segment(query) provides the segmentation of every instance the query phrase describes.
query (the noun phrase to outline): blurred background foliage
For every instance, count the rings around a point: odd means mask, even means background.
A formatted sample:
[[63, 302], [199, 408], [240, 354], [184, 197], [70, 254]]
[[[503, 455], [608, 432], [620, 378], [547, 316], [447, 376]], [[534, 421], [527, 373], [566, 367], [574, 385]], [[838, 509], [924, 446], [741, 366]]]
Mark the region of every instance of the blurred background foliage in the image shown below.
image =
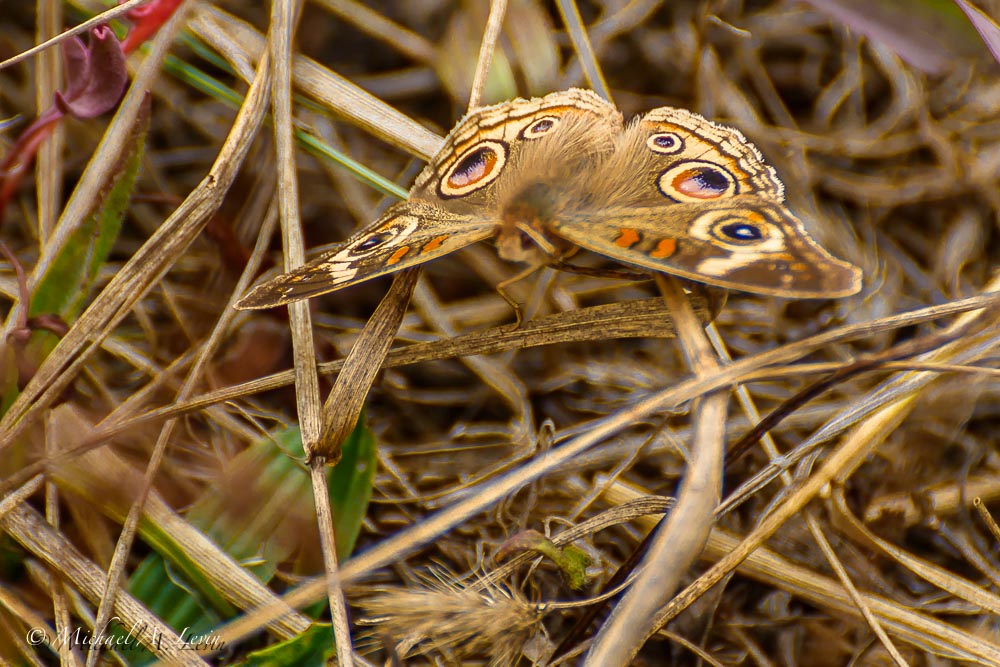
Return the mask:
[[[715, 321], [734, 358], [760, 353], [835, 326], [860, 323], [995, 290], [1000, 254], [1000, 93], [995, 0], [714, 0], [710, 1], [600, 0], [578, 3], [600, 67], [626, 118], [661, 105], [681, 106], [739, 127], [762, 151], [787, 184], [789, 202], [823, 246], [865, 269], [865, 291], [845, 301], [799, 302], [734, 293]], [[162, 425], [155, 412], [175, 404], [184, 374], [220, 325], [225, 341], [198, 372], [196, 394], [236, 386], [290, 367], [291, 351], [285, 309], [239, 314], [220, 324], [274, 195], [276, 167], [270, 129], [261, 135], [221, 206], [197, 239], [143, 286], [144, 294], [32, 423], [1, 443], [0, 472], [8, 498], [60, 451], [87, 446], [51, 465], [59, 536], [104, 571]], [[385, 370], [369, 397], [367, 411], [332, 485], [344, 548], [365, 549], [434, 512], [468, 489], [577, 434], [688, 373], [675, 344], [661, 338], [569, 343], [472, 358], [446, 358]], [[33, 283], [31, 320], [19, 320], [17, 264], [31, 273], [107, 127], [106, 119], [65, 119], [6, 211], [0, 235], [14, 256], [0, 261], [0, 310], [6, 317], [0, 374], [4, 411], [12, 405], [66, 331], [205, 176], [229, 132], [270, 17], [268, 5], [224, 1], [192, 8], [151, 93], [147, 123], [90, 213], [53, 264], [54, 278]], [[644, 419], [481, 517], [347, 591], [356, 616], [375, 608], [385, 621], [364, 646], [374, 665], [388, 658], [382, 644], [414, 628], [441, 635], [416, 646], [446, 664], [513, 664], [521, 653], [541, 660], [566, 636], [580, 610], [542, 616], [527, 602], [594, 596], [649, 529], [633, 521], [592, 533], [575, 543], [589, 558], [587, 588], [577, 594], [548, 560], [490, 592], [507, 616], [474, 613], [483, 598], [448, 580], [494, 568], [491, 557], [513, 534], [582, 521], [616, 505], [606, 494], [612, 479], [640, 494], [671, 496], [684, 470], [690, 423], [680, 410]], [[209, 630], [240, 612], [205, 563], [192, 560], [182, 538], [201, 532], [275, 592], [321, 571], [308, 478], [301, 466], [293, 389], [246, 387], [226, 400], [182, 414], [154, 484], [148, 511], [127, 566], [128, 589], [164, 619]], [[996, 587], [996, 543], [969, 508], [973, 490], [995, 509], [999, 492], [1000, 385], [993, 374], [940, 374], [864, 464], [843, 480], [846, 505], [883, 539], [980, 587]], [[464, 113], [489, 6], [480, 0], [400, 2], [306, 2], [295, 42], [298, 52], [440, 136]], [[433, 136], [381, 121], [362, 100], [320, 95], [319, 85], [296, 72], [302, 226], [311, 249], [342, 240], [408, 187]], [[724, 664], [836, 665], [889, 663], [862, 620], [782, 579], [750, 571], [705, 597], [669, 627]], [[492, 287], [514, 271], [482, 244], [429, 265], [398, 339], [409, 344], [510, 323], [512, 313]], [[545, 1], [511, 0], [483, 103], [588, 85], [555, 6]], [[832, 521], [836, 507], [820, 506], [827, 530], [857, 587], [947, 621], [978, 650], [999, 649], [998, 616], [913, 572]], [[38, 618], [53, 625], [55, 591], [36, 545], [3, 539], [0, 657], [9, 664], [50, 664], [54, 654], [21, 641]], [[545, 272], [511, 288], [531, 317], [657, 295], [652, 285]], [[317, 358], [342, 359], [390, 283], [383, 279], [313, 300]], [[774, 433], [780, 450], [790, 452], [835, 416], [850, 413], [891, 375], [886, 371], [855, 376], [792, 414]], [[51, 98], [35, 58], [0, 72], [3, 153]], [[40, 3], [5, 6], [0, 59], [36, 44], [45, 20], [70, 27], [104, 8], [96, 2]], [[828, 346], [809, 360], [841, 363], [938, 329], [925, 324]], [[819, 579], [830, 568], [801, 525], [792, 520], [768, 546]], [[720, 519], [720, 530], [744, 535], [782, 495], [772, 484]], [[762, 412], [773, 409], [812, 380], [794, 376], [749, 385]], [[695, 664], [692, 651], [660, 636], [643, 649], [642, 664]], [[726, 492], [740, 487], [768, 462], [757, 451], [726, 469]], [[946, 651], [903, 639], [900, 646], [911, 665], [951, 664]], [[228, 664], [287, 636], [262, 631], [215, 659]], [[328, 656], [325, 625], [318, 627], [287, 655]], [[963, 362], [996, 367], [996, 341], [985, 337]], [[71, 593], [66, 618], [87, 618], [94, 605]], [[727, 428], [731, 442], [746, 432], [749, 418], [735, 411]], [[405, 611], [427, 603], [427, 629]], [[45, 511], [42, 491], [28, 489], [32, 511]], [[280, 242], [271, 242], [266, 264], [281, 266]]]

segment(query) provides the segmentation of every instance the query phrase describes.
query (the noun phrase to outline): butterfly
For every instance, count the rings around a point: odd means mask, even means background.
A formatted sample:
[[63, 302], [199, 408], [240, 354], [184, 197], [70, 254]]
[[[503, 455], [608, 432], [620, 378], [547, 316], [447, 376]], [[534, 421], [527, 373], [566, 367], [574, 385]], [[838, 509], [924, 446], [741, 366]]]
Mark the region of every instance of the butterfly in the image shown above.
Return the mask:
[[492, 238], [501, 258], [537, 266], [560, 263], [582, 248], [643, 271], [658, 271], [714, 286], [780, 297], [827, 298], [850, 296], [861, 289], [861, 269], [831, 255], [810, 237], [801, 221], [784, 206], [784, 188], [776, 173], [740, 132], [681, 108], [656, 108], [626, 125], [619, 110], [590, 90], [571, 89], [528, 100], [518, 99], [469, 112], [447, 136], [441, 149], [418, 176], [406, 200], [390, 206], [376, 221], [355, 233], [340, 247], [252, 289], [236, 306], [241, 309], [267, 308], [330, 292], [441, 257], [479, 241]]

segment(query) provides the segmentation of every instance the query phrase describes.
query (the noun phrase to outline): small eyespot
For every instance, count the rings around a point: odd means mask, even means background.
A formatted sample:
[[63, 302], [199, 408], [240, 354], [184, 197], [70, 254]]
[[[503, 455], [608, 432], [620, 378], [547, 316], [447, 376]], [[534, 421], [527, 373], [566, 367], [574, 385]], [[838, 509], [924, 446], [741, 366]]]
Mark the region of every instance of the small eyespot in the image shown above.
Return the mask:
[[368, 251], [384, 243], [392, 236], [388, 234], [373, 234], [352, 249], [355, 251]]
[[658, 187], [663, 195], [680, 202], [702, 202], [738, 194], [738, 184], [734, 177], [724, 168], [714, 163], [702, 161], [686, 161], [663, 172], [658, 180]]
[[744, 242], [750, 242], [760, 240], [764, 237], [762, 230], [757, 226], [746, 223], [731, 223], [721, 227], [720, 230], [724, 235], [735, 241]]
[[420, 219], [413, 215], [400, 214], [391, 207], [385, 216], [376, 222], [375, 230], [366, 234], [360, 232], [357, 240], [349, 240], [341, 251], [329, 258], [331, 262], [347, 262], [377, 254], [387, 252], [393, 248], [405, 247], [401, 242], [411, 235], [419, 225]]
[[524, 139], [534, 139], [548, 133], [556, 127], [558, 123], [558, 118], [553, 116], [548, 116], [537, 119], [521, 131], [520, 137]]
[[684, 150], [685, 145], [683, 139], [679, 134], [672, 132], [662, 132], [651, 135], [647, 140], [647, 146], [653, 151], [657, 153], [669, 155], [678, 153]]
[[458, 159], [439, 185], [439, 192], [445, 198], [462, 196], [485, 187], [499, 176], [502, 167], [506, 160], [506, 147], [503, 143], [495, 141], [482, 141]]

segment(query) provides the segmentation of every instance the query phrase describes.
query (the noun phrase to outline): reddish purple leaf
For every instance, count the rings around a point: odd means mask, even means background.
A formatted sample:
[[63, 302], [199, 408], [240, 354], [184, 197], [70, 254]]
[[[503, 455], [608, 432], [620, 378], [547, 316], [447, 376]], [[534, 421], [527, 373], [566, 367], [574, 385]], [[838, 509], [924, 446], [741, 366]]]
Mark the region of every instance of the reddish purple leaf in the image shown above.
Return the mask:
[[996, 60], [1000, 63], [1000, 25], [981, 10], [973, 6], [965, 0], [954, 0], [961, 10], [965, 13], [984, 41]]
[[957, 59], [975, 56], [977, 47], [970, 38], [972, 32], [960, 12], [946, 4], [946, 11], [926, 0], [805, 0], [816, 8], [863, 35], [890, 48], [911, 65], [927, 73], [938, 74], [947, 71]]
[[125, 56], [120, 43], [112, 31], [107, 26], [99, 26], [91, 31], [88, 46], [77, 36], [64, 43], [63, 50], [67, 81], [66, 90], [55, 93], [55, 105], [61, 112], [83, 119], [99, 116], [114, 108], [122, 97], [128, 80]]

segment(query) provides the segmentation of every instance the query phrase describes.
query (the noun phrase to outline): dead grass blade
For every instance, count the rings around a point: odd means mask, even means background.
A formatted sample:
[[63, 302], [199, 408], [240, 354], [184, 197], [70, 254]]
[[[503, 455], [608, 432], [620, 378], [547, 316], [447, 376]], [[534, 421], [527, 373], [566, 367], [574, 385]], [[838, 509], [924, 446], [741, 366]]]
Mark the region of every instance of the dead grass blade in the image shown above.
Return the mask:
[[[0, 526], [34, 556], [44, 561], [53, 572], [73, 583], [93, 604], [97, 604], [103, 595], [105, 586], [105, 574], [103, 570], [82, 555], [75, 546], [50, 527], [41, 516], [25, 504], [21, 504], [0, 519]], [[173, 664], [205, 667], [209, 664], [201, 659], [193, 652], [183, 648], [184, 644], [176, 633], [130, 595], [120, 591], [115, 600], [114, 613], [120, 617], [123, 626], [133, 628], [144, 628], [162, 638], [161, 642], [152, 641], [143, 645], [160, 658]]]
[[[428, 159], [436, 153], [441, 144], [440, 137], [342, 77], [298, 53], [294, 58], [293, 76], [296, 89], [317, 101], [324, 107], [336, 112], [352, 123], [393, 146], [402, 148], [423, 159]], [[201, 4], [195, 8], [190, 25], [202, 39], [211, 44], [215, 42], [220, 34], [227, 36], [227, 43], [232, 46], [239, 45], [245, 49], [243, 56], [250, 62], [257, 62], [264, 48], [264, 39], [257, 30], [245, 22], [212, 6]]]
[[[1000, 660], [1000, 646], [955, 625], [943, 622], [929, 615], [919, 613], [897, 602], [878, 595], [864, 594], [865, 603], [879, 618], [892, 635], [945, 657], [988, 665]], [[740, 564], [737, 571], [753, 579], [786, 591], [818, 607], [854, 616], [859, 614], [847, 593], [835, 579], [819, 574], [788, 559], [764, 545], [753, 550]], [[720, 562], [742, 545], [742, 538], [717, 527], [713, 531], [703, 555], [704, 560]], [[626, 484], [615, 482], [607, 491], [609, 502], [620, 503], [635, 499], [641, 494]], [[655, 524], [651, 517], [637, 519], [651, 529]]]
[[569, 35], [588, 84], [606, 100], [613, 102], [610, 89], [605, 80], [592, 45], [575, 0], [557, 0], [556, 5]]

